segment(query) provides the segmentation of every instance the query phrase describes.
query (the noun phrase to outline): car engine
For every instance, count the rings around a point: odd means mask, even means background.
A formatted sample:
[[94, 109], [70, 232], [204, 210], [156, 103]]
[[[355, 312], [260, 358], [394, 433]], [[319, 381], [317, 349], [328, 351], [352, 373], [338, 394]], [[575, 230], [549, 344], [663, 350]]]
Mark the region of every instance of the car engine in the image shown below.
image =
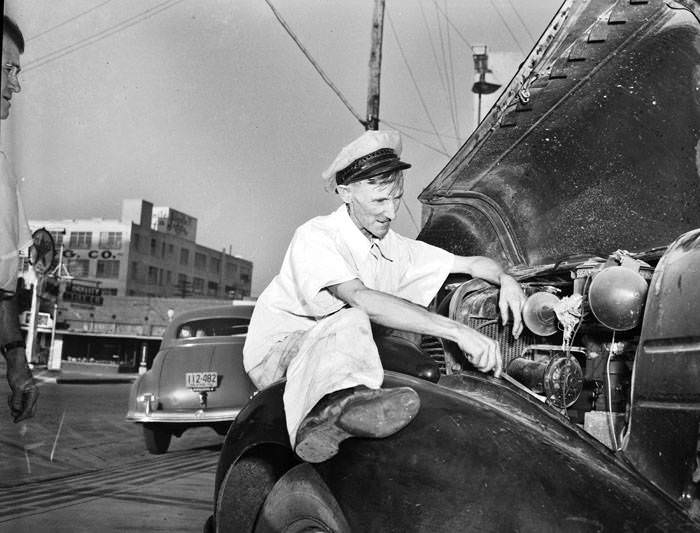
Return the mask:
[[[524, 329], [517, 339], [512, 336], [512, 317], [502, 326], [498, 303], [499, 288], [478, 279], [448, 283], [437, 307], [438, 312], [467, 325], [498, 341], [503, 360], [503, 371], [507, 380], [558, 411], [613, 449], [617, 448], [628, 414], [632, 368], [637, 347], [648, 285], [661, 253], [657, 250], [644, 254], [633, 254], [621, 250], [605, 258], [595, 256], [565, 261], [515, 274], [527, 296], [523, 312]], [[424, 338], [423, 349], [441, 364], [441, 373], [452, 374], [471, 367], [461, 350], [453, 342]]]

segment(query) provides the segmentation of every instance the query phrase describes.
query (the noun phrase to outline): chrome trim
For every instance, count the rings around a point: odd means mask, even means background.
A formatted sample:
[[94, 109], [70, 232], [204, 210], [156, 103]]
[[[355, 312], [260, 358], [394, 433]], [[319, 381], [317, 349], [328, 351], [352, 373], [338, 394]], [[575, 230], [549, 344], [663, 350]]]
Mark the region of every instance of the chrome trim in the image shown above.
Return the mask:
[[233, 421], [237, 416], [241, 409], [240, 407], [235, 409], [225, 409], [206, 411], [199, 409], [195, 411], [181, 412], [174, 412], [153, 411], [149, 414], [141, 412], [135, 412], [131, 411], [127, 413], [126, 420], [145, 423], [148, 422], [198, 423], [203, 422], [216, 422]]

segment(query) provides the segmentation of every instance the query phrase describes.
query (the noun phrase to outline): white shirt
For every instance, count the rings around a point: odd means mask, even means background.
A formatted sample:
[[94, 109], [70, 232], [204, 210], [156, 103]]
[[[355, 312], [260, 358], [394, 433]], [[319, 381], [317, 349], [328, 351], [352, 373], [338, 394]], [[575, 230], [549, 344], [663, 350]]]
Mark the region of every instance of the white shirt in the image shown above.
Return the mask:
[[31, 231], [28, 226], [16, 181], [8, 160], [4, 153], [0, 151], [0, 289], [14, 292], [16, 290], [19, 250], [26, 248], [32, 243]]
[[397, 296], [423, 306], [428, 305], [452, 269], [455, 257], [451, 253], [423, 242], [404, 237], [390, 230], [383, 239], [369, 240], [348, 216], [347, 207], [343, 205], [330, 215], [313, 218], [297, 229], [287, 250], [280, 272], [258, 298], [251, 320], [244, 349], [244, 364], [247, 371], [261, 362], [273, 344], [284, 339], [293, 331], [307, 331], [319, 320], [348, 305], [323, 288], [356, 279], [369, 288]]

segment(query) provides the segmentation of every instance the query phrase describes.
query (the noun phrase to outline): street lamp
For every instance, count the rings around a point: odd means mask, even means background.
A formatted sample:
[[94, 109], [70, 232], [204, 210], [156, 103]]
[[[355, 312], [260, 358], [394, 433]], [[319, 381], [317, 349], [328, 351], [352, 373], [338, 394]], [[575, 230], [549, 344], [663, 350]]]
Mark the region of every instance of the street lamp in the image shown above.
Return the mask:
[[487, 94], [491, 94], [499, 89], [502, 85], [486, 80], [487, 74], [493, 73], [488, 67], [487, 45], [481, 45], [472, 47], [475, 73], [475, 81], [472, 87], [472, 92], [478, 95], [477, 127], [481, 120], [481, 105], [482, 95]]

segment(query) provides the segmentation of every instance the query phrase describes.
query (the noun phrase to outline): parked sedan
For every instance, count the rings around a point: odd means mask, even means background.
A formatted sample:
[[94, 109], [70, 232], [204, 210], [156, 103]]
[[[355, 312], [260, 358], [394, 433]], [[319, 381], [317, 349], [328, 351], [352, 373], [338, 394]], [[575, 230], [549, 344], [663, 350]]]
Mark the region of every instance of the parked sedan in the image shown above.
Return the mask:
[[133, 384], [130, 395], [127, 419], [142, 424], [145, 443], [149, 453], [160, 454], [167, 451], [173, 435], [178, 437], [190, 427], [209, 426], [223, 436], [242, 407], [256, 390], [243, 369], [242, 349], [253, 308], [253, 304], [236, 304], [187, 311], [174, 318], [164, 333], [160, 349], [153, 362], [152, 367]]

